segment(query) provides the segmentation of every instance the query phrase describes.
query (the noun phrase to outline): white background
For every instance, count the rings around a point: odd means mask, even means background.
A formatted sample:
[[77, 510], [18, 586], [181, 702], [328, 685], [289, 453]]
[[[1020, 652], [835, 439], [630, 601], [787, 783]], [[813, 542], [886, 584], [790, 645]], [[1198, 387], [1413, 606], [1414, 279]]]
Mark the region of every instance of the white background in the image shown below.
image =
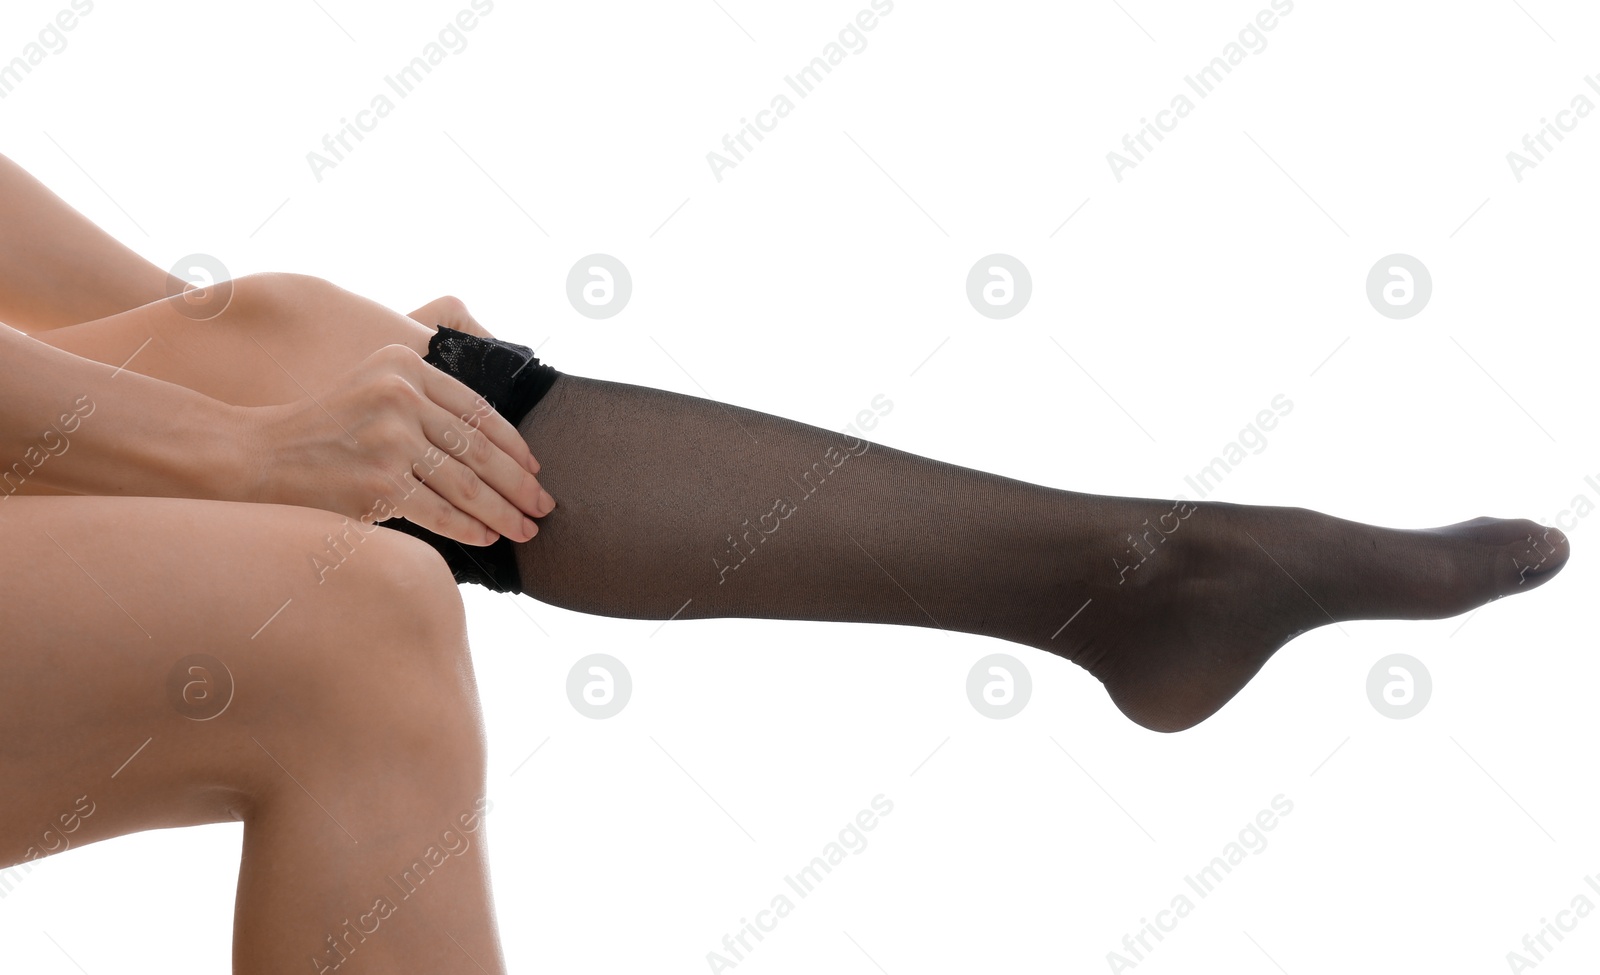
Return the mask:
[[[895, 403], [875, 435], [890, 445], [1057, 487], [1170, 498], [1280, 392], [1295, 408], [1212, 498], [1305, 506], [1376, 524], [1421, 528], [1488, 514], [1548, 519], [1600, 494], [1593, 435], [1595, 170], [1600, 119], [1587, 118], [1518, 182], [1505, 154], [1588, 87], [1600, 15], [1578, 2], [1296, 3], [1258, 50], [1119, 183], [1105, 157], [1267, 6], [1265, 2], [914, 3], [905, 0], [721, 183], [705, 157], [851, 21], [867, 0], [767, 6], [744, 0], [588, 5], [497, 1], [475, 32], [339, 164], [316, 180], [306, 158], [467, 4], [447, 0], [395, 5], [333, 0], [247, 5], [101, 2], [0, 105], [3, 151], [157, 265], [205, 250], [238, 274], [273, 269], [315, 273], [403, 310], [453, 292], [491, 328], [568, 371], [701, 394], [838, 429], [881, 392]], [[1579, 894], [1600, 860], [1593, 833], [1593, 525], [1568, 516], [1574, 562], [1546, 588], [1451, 621], [1330, 626], [1296, 640], [1223, 712], [1186, 734], [1159, 736], [1126, 722], [1087, 673], [1052, 656], [969, 636], [902, 628], [732, 621], [658, 623], [589, 618], [472, 589], [465, 593], [489, 726], [492, 856], [500, 921], [512, 970], [706, 972], [706, 956], [880, 792], [894, 813], [736, 969], [741, 972], [1093, 971], [1279, 793], [1294, 811], [1138, 968], [1139, 972], [1508, 971], [1506, 953]], [[2, 970], [87, 973], [225, 971], [240, 828], [221, 826], [128, 837], [50, 859], [0, 904]], [[1033, 701], [1007, 722], [980, 717], [964, 697], [967, 669], [993, 651], [1012, 651], [1032, 670]], [[634, 700], [606, 722], [578, 716], [564, 696], [567, 669], [590, 652], [613, 653], [633, 672]], [[572, 263], [592, 251], [617, 255], [633, 272], [632, 303], [605, 322], [578, 316], [563, 290]], [[963, 295], [967, 269], [993, 251], [1016, 255], [1034, 276], [1031, 304], [1004, 322], [978, 316]], [[1433, 674], [1433, 701], [1409, 721], [1380, 716], [1365, 695], [1367, 670], [1395, 651], [1418, 656]], [[1381, 318], [1363, 292], [1369, 267], [1399, 251], [1431, 268], [1435, 294], [1417, 318]], [[64, 4], [14, 0], [0, 14], [0, 60], [15, 57]], [[1600, 959], [1600, 919], [1590, 915], [1537, 971], [1590, 971]]]

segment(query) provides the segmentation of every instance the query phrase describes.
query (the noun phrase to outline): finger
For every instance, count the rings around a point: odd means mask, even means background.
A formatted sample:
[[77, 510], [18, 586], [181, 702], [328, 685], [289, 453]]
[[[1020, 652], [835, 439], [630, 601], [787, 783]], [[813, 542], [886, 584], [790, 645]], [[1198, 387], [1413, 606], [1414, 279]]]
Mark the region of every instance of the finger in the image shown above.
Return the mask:
[[440, 451], [428, 462], [434, 466], [427, 473], [427, 484], [444, 500], [497, 533], [516, 541], [527, 541], [537, 533], [537, 526], [530, 517], [498, 493], [470, 468]]
[[[435, 446], [467, 467], [520, 514], [542, 517], [553, 508], [554, 502], [532, 474], [504, 452], [480, 430], [473, 429], [442, 409], [436, 409], [422, 417], [424, 432]], [[498, 531], [515, 536], [519, 533], [497, 522], [493, 522]]]
[[[536, 460], [526, 467], [489, 436], [493, 429], [486, 421], [491, 418], [504, 423], [504, 418], [490, 411], [478, 425], [440, 409], [424, 418], [424, 430], [434, 444], [469, 467], [505, 498], [522, 511], [534, 517], [542, 517], [553, 509], [555, 501], [541, 485], [532, 472], [538, 469]], [[521, 443], [521, 437], [511, 428], [515, 443]]]
[[426, 482], [418, 479], [413, 471], [408, 471], [404, 479], [408, 488], [408, 494], [398, 513], [414, 524], [467, 545], [482, 546], [492, 544], [500, 536], [486, 525], [443, 498]]
[[517, 541], [527, 541], [538, 530], [531, 517], [548, 513], [541, 500], [546, 496], [533, 477], [502, 453], [482, 435], [466, 429], [441, 409], [423, 417], [423, 429], [433, 443], [424, 460], [416, 466], [416, 473], [443, 498], [496, 531]]
[[[416, 378], [424, 395], [467, 425], [476, 429], [520, 466], [533, 474], [540, 469], [526, 442], [513, 424], [497, 412], [475, 391], [446, 373], [418, 359]], [[555, 503], [545, 493], [546, 501], [535, 514], [542, 517]]]

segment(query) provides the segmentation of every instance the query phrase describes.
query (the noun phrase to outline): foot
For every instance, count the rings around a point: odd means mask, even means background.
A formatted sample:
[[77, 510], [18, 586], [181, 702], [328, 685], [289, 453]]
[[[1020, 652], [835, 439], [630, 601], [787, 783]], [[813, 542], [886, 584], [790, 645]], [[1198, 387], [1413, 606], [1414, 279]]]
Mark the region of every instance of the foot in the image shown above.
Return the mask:
[[1081, 592], [1095, 592], [1090, 608], [1052, 640], [1033, 643], [1078, 662], [1102, 681], [1119, 709], [1142, 726], [1165, 733], [1189, 728], [1213, 714], [1244, 687], [1279, 647], [1316, 626], [1358, 619], [1438, 619], [1460, 614], [1495, 599], [1536, 588], [1556, 574], [1568, 559], [1568, 542], [1561, 532], [1528, 521], [1482, 518], [1432, 530], [1389, 530], [1347, 521], [1303, 509], [1188, 503], [1172, 508], [1157, 502], [1133, 504], [1111, 523], [1131, 527], [1132, 537], [1118, 537], [1107, 567]]

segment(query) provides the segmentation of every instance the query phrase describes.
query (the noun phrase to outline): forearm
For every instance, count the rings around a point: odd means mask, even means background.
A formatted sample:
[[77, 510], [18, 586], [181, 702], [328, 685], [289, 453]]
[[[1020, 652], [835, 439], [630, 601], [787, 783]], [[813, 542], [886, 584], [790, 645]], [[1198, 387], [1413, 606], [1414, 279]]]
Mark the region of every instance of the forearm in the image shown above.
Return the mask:
[[85, 218], [11, 160], [0, 155], [0, 283], [0, 320], [29, 331], [49, 329], [105, 317], [166, 297], [170, 288], [181, 288], [183, 283], [137, 255]]
[[86, 494], [252, 500], [258, 473], [251, 464], [246, 438], [248, 410], [223, 403], [195, 391], [64, 352], [0, 324], [0, 484], [0, 501], [29, 484]]

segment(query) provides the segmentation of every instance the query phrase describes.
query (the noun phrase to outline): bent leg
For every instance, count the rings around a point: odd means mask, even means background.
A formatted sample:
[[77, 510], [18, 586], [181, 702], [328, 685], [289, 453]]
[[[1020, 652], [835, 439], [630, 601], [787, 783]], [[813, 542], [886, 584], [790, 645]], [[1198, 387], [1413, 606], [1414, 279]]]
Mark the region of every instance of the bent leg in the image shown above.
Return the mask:
[[151, 264], [99, 228], [11, 160], [0, 155], [0, 226], [26, 231], [0, 234], [0, 280], [8, 285], [0, 290], [0, 319], [25, 332], [47, 330], [110, 315], [177, 293], [185, 283]]
[[391, 531], [349, 537], [341, 518], [307, 509], [166, 499], [12, 498], [0, 506], [0, 542], [13, 557], [0, 600], [0, 776], [0, 882], [16, 883], [51, 853], [133, 831], [236, 820], [246, 825], [239, 882], [234, 971], [244, 973], [313, 969], [348, 958], [345, 971], [501, 972], [483, 845], [484, 748], [458, 593], [431, 550]]
[[372, 352], [389, 344], [405, 344], [424, 354], [433, 329], [319, 279], [293, 274], [256, 274], [232, 281], [226, 291], [217, 290], [215, 306], [196, 312], [176, 296], [106, 317], [36, 334], [35, 338], [68, 352], [190, 388], [227, 403], [243, 406], [277, 405], [316, 395]]

